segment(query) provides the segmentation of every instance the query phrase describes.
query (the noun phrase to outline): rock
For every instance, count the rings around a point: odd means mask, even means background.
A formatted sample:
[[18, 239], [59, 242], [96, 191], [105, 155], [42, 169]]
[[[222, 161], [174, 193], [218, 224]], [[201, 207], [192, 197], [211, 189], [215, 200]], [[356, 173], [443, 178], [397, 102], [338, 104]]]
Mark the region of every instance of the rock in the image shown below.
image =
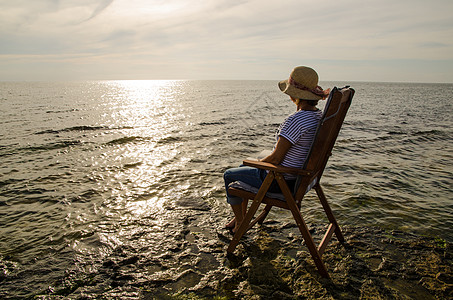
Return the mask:
[[450, 285], [453, 285], [453, 276], [444, 272], [440, 272], [436, 274], [436, 279]]

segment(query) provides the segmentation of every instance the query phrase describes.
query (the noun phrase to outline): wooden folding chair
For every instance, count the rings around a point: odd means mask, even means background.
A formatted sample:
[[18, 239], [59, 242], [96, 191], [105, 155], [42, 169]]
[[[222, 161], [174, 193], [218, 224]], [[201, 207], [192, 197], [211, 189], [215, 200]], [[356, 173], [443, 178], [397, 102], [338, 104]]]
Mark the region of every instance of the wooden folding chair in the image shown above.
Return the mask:
[[[320, 184], [320, 180], [347, 112], [351, 103], [354, 93], [353, 89], [346, 87], [340, 89], [334, 88], [331, 92], [328, 99], [310, 151], [304, 167], [300, 169], [284, 167], [268, 163], [250, 160], [244, 160], [243, 165], [268, 170], [268, 174], [258, 191], [248, 191], [241, 188], [229, 186], [229, 191], [231, 195], [253, 200], [244, 218], [243, 222], [235, 234], [228, 247], [227, 252], [232, 253], [238, 244], [241, 237], [257, 223], [262, 223], [273, 206], [290, 210], [302, 235], [319, 272], [324, 277], [329, 277], [327, 270], [321, 258], [334, 232], [339, 241], [343, 244], [344, 238], [325, 196]], [[324, 237], [317, 248], [316, 245], [300, 212], [302, 198], [313, 186], [330, 223]], [[284, 172], [298, 175], [295, 190], [291, 191], [283, 177]], [[269, 188], [273, 180], [277, 181], [284, 199], [282, 200], [268, 193]], [[256, 219], [252, 221], [256, 211], [262, 203], [266, 205], [263, 211]]]

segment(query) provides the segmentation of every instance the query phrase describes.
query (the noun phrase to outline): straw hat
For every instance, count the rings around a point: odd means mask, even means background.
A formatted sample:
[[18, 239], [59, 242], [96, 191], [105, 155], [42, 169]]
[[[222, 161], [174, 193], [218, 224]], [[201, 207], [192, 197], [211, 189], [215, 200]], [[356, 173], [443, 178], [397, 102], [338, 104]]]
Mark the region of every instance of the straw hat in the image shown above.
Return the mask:
[[324, 99], [330, 94], [330, 89], [324, 91], [318, 84], [318, 75], [315, 70], [309, 67], [304, 66], [300, 66], [293, 69], [288, 79], [283, 81], [279, 82], [279, 87], [281, 91], [290, 96], [294, 98], [306, 100], [317, 100]]

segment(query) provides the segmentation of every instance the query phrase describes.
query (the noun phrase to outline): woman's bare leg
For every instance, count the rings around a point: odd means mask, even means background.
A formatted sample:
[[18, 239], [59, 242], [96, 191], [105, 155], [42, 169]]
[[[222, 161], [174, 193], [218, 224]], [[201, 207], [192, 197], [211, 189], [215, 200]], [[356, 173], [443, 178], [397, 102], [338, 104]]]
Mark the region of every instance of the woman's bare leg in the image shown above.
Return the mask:
[[243, 199], [245, 200], [240, 204], [236, 205], [231, 205], [235, 216], [235, 225], [231, 232], [235, 233], [237, 231], [243, 220], [245, 216], [247, 209], [248, 204], [248, 200], [247, 199]]
[[[243, 199], [245, 200], [241, 203], [242, 207], [242, 213], [243, 217], [244, 217], [247, 210], [248, 204], [248, 199]], [[225, 225], [226, 228], [231, 229], [235, 228], [236, 224], [236, 217], [233, 217], [233, 218], [230, 222]]]
[[243, 211], [243, 207], [242, 202], [241, 204], [233, 205], [231, 205], [233, 212], [235, 216], [235, 225], [233, 229], [232, 230], [233, 233], [235, 233], [241, 224], [243, 220], [244, 216]]
[[236, 223], [236, 219], [234, 216], [225, 226], [225, 228], [230, 229], [234, 228]]

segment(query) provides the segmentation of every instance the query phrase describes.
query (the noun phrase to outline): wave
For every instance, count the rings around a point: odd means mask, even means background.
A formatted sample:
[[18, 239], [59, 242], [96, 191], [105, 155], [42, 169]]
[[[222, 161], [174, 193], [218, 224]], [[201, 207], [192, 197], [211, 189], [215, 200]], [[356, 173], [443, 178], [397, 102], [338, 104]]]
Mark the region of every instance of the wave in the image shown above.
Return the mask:
[[59, 149], [66, 148], [82, 144], [82, 142], [78, 140], [68, 140], [70, 141], [65, 141], [50, 143], [42, 145], [36, 146], [30, 146], [18, 149], [24, 151], [38, 151], [45, 150], [43, 151], [51, 150], [55, 150]]
[[225, 122], [221, 121], [216, 121], [212, 122], [202, 122], [197, 125], [201, 126], [205, 126], [218, 125], [222, 125], [226, 124]]
[[39, 135], [42, 134], [57, 134], [65, 132], [76, 132], [86, 131], [107, 130], [112, 130], [129, 129], [133, 129], [133, 127], [127, 126], [121, 127], [117, 127], [97, 126], [92, 126], [82, 125], [80, 126], [75, 126], [62, 129], [58, 130], [51, 129], [37, 132], [35, 134]]
[[84, 191], [78, 195], [69, 198], [69, 199], [71, 203], [83, 203], [92, 201], [92, 200], [100, 195], [99, 191], [91, 188]]
[[158, 144], [167, 144], [179, 142], [183, 141], [183, 138], [181, 137], [169, 136], [164, 138], [163, 138], [158, 141]]
[[79, 140], [64, 140], [66, 141], [54, 142], [45, 144], [37, 145], [33, 145], [22, 147], [17, 147], [17, 145], [13, 145], [8, 147], [4, 147], [0, 150], [5, 150], [0, 153], [0, 157], [13, 156], [25, 152], [34, 152], [54, 150], [62, 149], [71, 147], [83, 144], [83, 142]]
[[64, 132], [81, 131], [90, 131], [106, 129], [109, 127], [97, 126], [73, 126], [75, 127], [70, 127], [58, 130], [54, 130], [52, 129], [41, 131], [34, 134], [56, 134]]
[[0, 187], [2, 187], [12, 184], [19, 183], [25, 181], [22, 179], [8, 179], [4, 180], [0, 180]]
[[125, 169], [128, 169], [137, 167], [142, 165], [144, 163], [140, 162], [137, 162], [133, 163], [126, 164], [122, 167]]
[[448, 137], [449, 135], [449, 133], [445, 131], [441, 130], [434, 129], [432, 130], [423, 130], [415, 131], [409, 132], [411, 131], [406, 132], [402, 131], [388, 131], [387, 134], [392, 135], [399, 135], [418, 136], [433, 136]]
[[45, 112], [47, 113], [63, 113], [74, 112], [79, 111], [79, 109], [73, 108], [74, 109], [60, 110], [49, 110]]
[[440, 130], [433, 129], [433, 130], [422, 131], [418, 131], [414, 133], [414, 135], [419, 136], [419, 135], [428, 136], [436, 136], [449, 138], [450, 136], [448, 132]]
[[[155, 141], [155, 139], [150, 137], [134, 136], [125, 136], [127, 137], [123, 137], [112, 140], [106, 143], [108, 145], [122, 145], [132, 143], [137, 143], [149, 141]], [[182, 137], [173, 136], [169, 136], [167, 137], [162, 138], [156, 142], [158, 143], [156, 144], [170, 144], [180, 142], [184, 140], [186, 140]]]
[[146, 141], [151, 139], [147, 137], [133, 136], [129, 136], [131, 137], [124, 137], [112, 140], [106, 143], [108, 145], [120, 145], [137, 142], [141, 142]]
[[387, 132], [387, 134], [392, 135], [403, 135], [407, 134], [407, 133], [399, 131], [391, 131]]

